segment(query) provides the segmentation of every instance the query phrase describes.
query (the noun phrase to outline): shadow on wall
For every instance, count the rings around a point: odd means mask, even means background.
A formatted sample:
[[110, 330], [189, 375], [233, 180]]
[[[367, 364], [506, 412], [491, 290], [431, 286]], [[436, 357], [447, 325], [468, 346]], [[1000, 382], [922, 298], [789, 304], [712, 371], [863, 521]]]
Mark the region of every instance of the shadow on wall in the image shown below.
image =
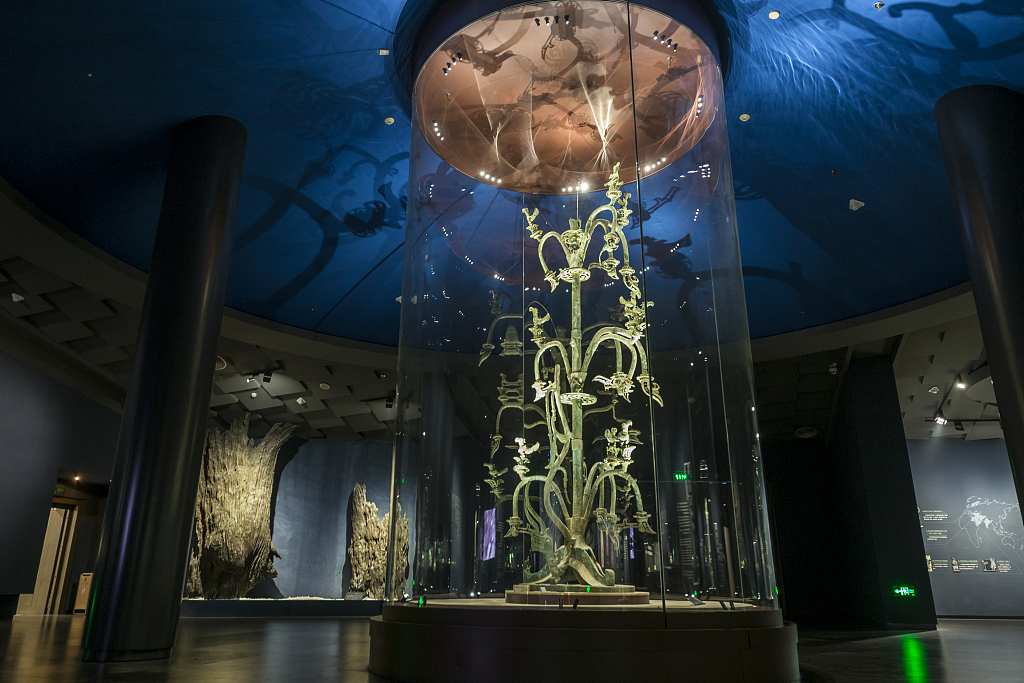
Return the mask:
[[283, 446], [278, 458], [271, 508], [271, 528], [273, 540], [282, 557], [274, 562], [279, 577], [261, 582], [246, 597], [263, 598], [316, 597], [341, 600], [347, 592], [351, 572], [346, 549], [351, 539], [350, 517], [353, 486], [356, 482], [366, 485], [367, 500], [376, 504], [383, 513], [389, 507], [392, 444], [386, 441], [366, 440], [357, 442], [325, 439], [302, 440], [294, 438]]

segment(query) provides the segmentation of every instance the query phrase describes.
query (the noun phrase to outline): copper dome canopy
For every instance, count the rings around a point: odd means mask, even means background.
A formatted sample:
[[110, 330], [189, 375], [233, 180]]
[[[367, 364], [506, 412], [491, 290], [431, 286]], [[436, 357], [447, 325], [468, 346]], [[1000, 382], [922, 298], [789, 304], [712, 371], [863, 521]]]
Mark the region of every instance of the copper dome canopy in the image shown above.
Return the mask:
[[710, 49], [689, 28], [652, 9], [619, 3], [591, 1], [587, 2], [529, 4], [505, 10], [476, 21], [445, 41], [424, 63], [415, 88], [415, 109], [421, 131], [437, 155], [461, 172], [504, 189], [540, 194], [559, 194], [599, 189], [617, 162], [624, 184], [642, 178], [668, 165], [691, 149], [701, 138], [717, 112], [717, 63]]

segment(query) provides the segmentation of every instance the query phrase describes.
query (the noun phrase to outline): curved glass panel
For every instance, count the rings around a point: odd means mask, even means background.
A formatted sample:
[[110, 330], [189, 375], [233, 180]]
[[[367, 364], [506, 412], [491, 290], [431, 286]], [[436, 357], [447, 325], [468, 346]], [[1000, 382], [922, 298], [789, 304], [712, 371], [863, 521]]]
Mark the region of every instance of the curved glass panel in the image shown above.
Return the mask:
[[427, 60], [416, 84], [403, 292], [393, 499], [409, 517], [409, 562], [393, 557], [395, 600], [450, 599], [452, 606], [505, 605], [510, 608], [661, 609], [773, 608], [775, 603], [757, 447], [752, 377], [719, 70], [713, 54], [691, 30], [655, 11], [623, 3], [579, 2], [526, 5], [499, 12], [462, 29]]

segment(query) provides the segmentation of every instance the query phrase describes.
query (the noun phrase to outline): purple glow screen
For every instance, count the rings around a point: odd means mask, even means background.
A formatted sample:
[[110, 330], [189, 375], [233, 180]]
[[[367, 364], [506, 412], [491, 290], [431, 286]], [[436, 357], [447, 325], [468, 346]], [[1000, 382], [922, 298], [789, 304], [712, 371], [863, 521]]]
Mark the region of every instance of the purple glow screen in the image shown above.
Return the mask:
[[489, 509], [484, 511], [480, 559], [485, 560], [494, 559], [496, 550], [496, 534], [495, 509]]

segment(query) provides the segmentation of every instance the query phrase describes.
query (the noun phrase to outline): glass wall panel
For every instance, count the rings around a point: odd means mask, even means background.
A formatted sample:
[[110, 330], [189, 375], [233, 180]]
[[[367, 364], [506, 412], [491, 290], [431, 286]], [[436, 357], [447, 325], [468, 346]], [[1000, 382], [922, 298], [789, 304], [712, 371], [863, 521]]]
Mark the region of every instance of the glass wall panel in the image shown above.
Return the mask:
[[425, 63], [416, 83], [402, 309], [393, 504], [409, 515], [409, 565], [392, 556], [394, 600], [452, 600], [451, 605], [506, 605], [511, 608], [643, 609], [774, 606], [757, 445], [750, 361], [720, 77], [714, 54], [691, 30], [657, 12], [624, 2], [526, 4], [483, 18], [450, 37]]

